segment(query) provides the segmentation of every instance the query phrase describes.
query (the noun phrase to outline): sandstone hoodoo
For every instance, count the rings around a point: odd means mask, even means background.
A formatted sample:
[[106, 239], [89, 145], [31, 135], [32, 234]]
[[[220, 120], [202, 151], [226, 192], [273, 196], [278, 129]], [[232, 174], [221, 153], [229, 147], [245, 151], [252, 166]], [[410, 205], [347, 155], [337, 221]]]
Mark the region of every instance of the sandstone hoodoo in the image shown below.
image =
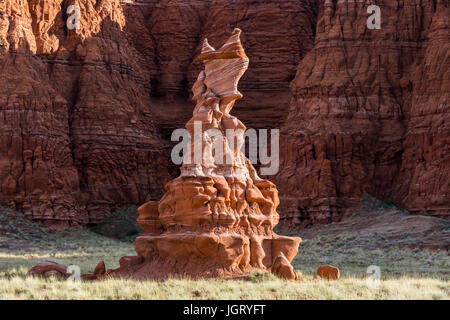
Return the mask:
[[[193, 87], [195, 106], [192, 117], [186, 125], [191, 137], [190, 144], [190, 153], [185, 154], [180, 176], [166, 184], [166, 192], [160, 201], [152, 201], [140, 206], [138, 222], [145, 232], [135, 240], [136, 257], [125, 257], [121, 259], [120, 266], [112, 275], [139, 278], [164, 278], [168, 276], [213, 277], [227, 278], [245, 275], [255, 269], [271, 270], [273, 263], [280, 254], [285, 257], [284, 264], [289, 264], [297, 253], [301, 238], [276, 235], [272, 230], [279, 220], [276, 209], [279, 204], [278, 192], [274, 184], [259, 177], [254, 167], [241, 151], [245, 127], [243, 123], [229, 113], [235, 101], [243, 96], [237, 89], [238, 81], [247, 69], [249, 61], [240, 42], [240, 30], [236, 28], [226, 43], [219, 49], [212, 48], [205, 39], [202, 51], [198, 58], [203, 62], [204, 67]], [[236, 143], [231, 143], [226, 134], [227, 129], [235, 133]], [[201, 140], [195, 140], [194, 127], [201, 126]], [[201, 150], [201, 162], [195, 162], [195, 150]], [[214, 146], [223, 146], [220, 159]], [[297, 278], [295, 272], [283, 272], [283, 276], [290, 274], [293, 279]]]
[[323, 279], [332, 280], [338, 280], [340, 277], [340, 270], [336, 267], [329, 265], [321, 265], [323, 266], [319, 266], [316, 272], [317, 276], [318, 276]]

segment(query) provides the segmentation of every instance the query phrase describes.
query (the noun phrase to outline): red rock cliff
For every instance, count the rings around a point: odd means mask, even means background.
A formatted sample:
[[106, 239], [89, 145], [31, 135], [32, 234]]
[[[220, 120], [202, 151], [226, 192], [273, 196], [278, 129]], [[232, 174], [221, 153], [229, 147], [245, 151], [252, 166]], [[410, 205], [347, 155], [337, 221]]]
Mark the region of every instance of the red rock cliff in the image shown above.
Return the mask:
[[283, 126], [281, 171], [275, 180], [279, 185], [284, 218], [293, 224], [307, 224], [340, 220], [345, 209], [358, 203], [363, 193], [369, 193], [381, 199], [394, 201], [414, 212], [426, 212], [430, 214], [449, 216], [449, 189], [450, 164], [448, 119], [450, 78], [449, 1], [375, 1], [381, 8], [381, 29], [369, 30], [366, 26], [368, 1], [327, 1], [320, 5], [315, 46], [299, 64], [295, 79], [291, 82], [292, 97], [289, 115]]

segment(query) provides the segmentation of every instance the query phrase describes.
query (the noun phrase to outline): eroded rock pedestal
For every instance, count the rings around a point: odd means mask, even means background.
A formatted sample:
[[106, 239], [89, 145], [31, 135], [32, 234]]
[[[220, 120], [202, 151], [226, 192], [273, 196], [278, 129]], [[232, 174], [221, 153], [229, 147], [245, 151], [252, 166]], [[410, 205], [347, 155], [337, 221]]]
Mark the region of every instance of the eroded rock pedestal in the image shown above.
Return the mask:
[[[236, 100], [243, 96], [237, 89], [238, 81], [248, 67], [249, 60], [244, 51], [239, 38], [241, 30], [235, 29], [228, 41], [219, 49], [213, 49], [206, 40], [199, 58], [205, 65], [192, 89], [196, 103], [191, 120], [185, 125], [191, 136], [190, 153], [185, 153], [180, 176], [166, 184], [166, 192], [160, 201], [152, 201], [140, 206], [138, 221], [146, 233], [135, 240], [136, 257], [125, 257], [120, 260], [120, 267], [112, 275], [139, 278], [163, 278], [169, 276], [211, 277], [235, 277], [245, 275], [255, 269], [270, 270], [276, 258], [282, 254], [289, 263], [297, 253], [301, 238], [276, 235], [272, 230], [279, 220], [276, 209], [279, 204], [278, 191], [272, 182], [259, 178], [252, 164], [241, 152], [245, 127], [237, 118], [229, 114]], [[196, 162], [196, 150], [201, 152], [201, 161]], [[233, 133], [234, 139], [227, 138], [226, 132]], [[291, 278], [296, 279], [295, 271]]]

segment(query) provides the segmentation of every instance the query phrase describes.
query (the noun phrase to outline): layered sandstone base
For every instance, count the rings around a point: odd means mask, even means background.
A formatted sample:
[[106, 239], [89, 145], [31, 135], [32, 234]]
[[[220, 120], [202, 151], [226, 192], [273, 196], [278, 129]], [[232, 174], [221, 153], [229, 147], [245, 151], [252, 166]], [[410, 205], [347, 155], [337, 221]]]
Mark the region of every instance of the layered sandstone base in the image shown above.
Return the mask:
[[190, 233], [168, 233], [160, 236], [144, 235], [137, 238], [134, 246], [139, 256], [125, 257], [120, 260], [120, 267], [110, 275], [117, 277], [129, 277], [141, 279], [158, 279], [177, 276], [195, 278], [232, 278], [246, 275], [255, 269], [271, 270], [273, 262], [277, 256], [281, 253], [290, 261], [294, 258], [297, 252], [300, 239], [274, 235], [249, 236], [232, 232], [221, 232]]

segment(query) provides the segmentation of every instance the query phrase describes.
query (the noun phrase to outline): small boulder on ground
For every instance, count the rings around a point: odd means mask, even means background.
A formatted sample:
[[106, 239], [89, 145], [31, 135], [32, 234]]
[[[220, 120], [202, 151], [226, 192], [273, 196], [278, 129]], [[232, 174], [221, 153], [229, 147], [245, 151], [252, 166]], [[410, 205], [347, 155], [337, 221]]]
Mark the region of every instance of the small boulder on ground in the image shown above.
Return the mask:
[[323, 266], [319, 266], [316, 273], [320, 278], [330, 280], [338, 280], [340, 277], [340, 272], [338, 268], [330, 265], [321, 265]]

